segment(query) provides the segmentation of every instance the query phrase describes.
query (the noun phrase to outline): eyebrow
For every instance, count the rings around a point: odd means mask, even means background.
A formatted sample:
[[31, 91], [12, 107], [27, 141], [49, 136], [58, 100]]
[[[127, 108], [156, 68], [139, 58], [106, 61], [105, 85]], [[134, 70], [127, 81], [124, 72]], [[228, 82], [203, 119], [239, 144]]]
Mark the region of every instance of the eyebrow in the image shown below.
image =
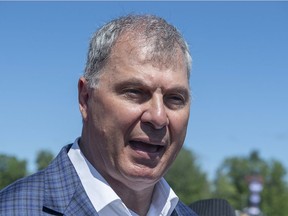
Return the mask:
[[117, 83], [116, 84], [116, 88], [119, 87], [125, 86], [129, 86], [133, 87], [133, 86], [137, 87], [138, 86], [143, 86], [149, 88], [149, 85], [144, 82], [143, 81], [136, 78], [130, 78], [130, 79], [122, 81], [120, 81]]

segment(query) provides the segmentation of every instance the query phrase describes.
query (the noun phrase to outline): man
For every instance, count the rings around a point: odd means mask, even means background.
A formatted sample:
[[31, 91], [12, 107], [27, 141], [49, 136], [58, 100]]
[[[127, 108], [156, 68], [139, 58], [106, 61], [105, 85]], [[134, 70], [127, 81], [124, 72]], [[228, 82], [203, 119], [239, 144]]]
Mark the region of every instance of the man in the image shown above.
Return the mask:
[[190, 102], [189, 76], [191, 65], [191, 59], [186, 42], [175, 28], [162, 19], [154, 16], [141, 15], [139, 16], [127, 16], [111, 21], [96, 32], [90, 43], [87, 62], [84, 76], [79, 79], [78, 86], [79, 106], [83, 121], [82, 135], [71, 145], [64, 147], [57, 157], [46, 169], [19, 181], [9, 186], [0, 193], [0, 215], [108, 215], [147, 215], [151, 216], [160, 215], [197, 215], [180, 201], [163, 177], [181, 149], [185, 138], [189, 116]]

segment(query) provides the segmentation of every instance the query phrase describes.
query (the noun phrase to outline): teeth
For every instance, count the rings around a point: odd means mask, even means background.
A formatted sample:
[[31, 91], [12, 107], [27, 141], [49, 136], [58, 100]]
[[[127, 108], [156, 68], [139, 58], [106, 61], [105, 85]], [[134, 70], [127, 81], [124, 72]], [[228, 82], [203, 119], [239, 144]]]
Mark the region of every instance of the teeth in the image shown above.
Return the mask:
[[151, 153], [153, 153], [157, 152], [160, 148], [160, 146], [159, 145], [155, 145], [142, 142], [135, 141], [131, 141], [130, 143], [133, 148], [139, 150]]

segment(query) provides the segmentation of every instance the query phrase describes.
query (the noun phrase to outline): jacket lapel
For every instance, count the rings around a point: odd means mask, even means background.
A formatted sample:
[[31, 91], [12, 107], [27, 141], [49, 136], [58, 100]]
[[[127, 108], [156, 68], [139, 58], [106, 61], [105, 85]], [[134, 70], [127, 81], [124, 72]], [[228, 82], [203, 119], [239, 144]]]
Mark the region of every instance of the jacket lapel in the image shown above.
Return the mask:
[[64, 215], [75, 216], [82, 216], [93, 215], [98, 216], [98, 215], [92, 204], [89, 199], [86, 193], [85, 192], [83, 187], [78, 187], [79, 190], [75, 191], [75, 193], [68, 206], [64, 213]]
[[45, 174], [45, 190], [43, 207], [43, 211], [52, 215], [75, 215], [79, 216], [90, 215], [98, 215], [92, 204], [89, 199], [73, 166], [67, 154], [71, 146], [72, 145], [68, 145], [63, 148], [59, 154], [49, 166], [44, 170]]

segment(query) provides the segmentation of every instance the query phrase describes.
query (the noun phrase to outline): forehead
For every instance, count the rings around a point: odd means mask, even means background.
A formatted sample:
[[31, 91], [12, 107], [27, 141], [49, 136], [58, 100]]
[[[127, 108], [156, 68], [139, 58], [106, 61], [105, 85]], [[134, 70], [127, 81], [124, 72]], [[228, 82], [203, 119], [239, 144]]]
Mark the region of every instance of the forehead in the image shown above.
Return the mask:
[[[107, 84], [111, 85], [129, 80], [138, 80], [142, 83], [153, 88], [160, 87], [164, 89], [178, 88], [179, 87], [189, 89], [187, 70], [183, 55], [180, 49], [175, 53], [174, 58], [171, 58], [169, 62], [167, 59], [153, 59], [151, 56], [151, 44], [140, 43], [144, 41], [132, 39], [133, 40], [120, 40], [114, 45], [109, 58], [99, 81], [109, 82]], [[158, 57], [161, 58], [160, 53]]]
[[134, 33], [127, 33], [120, 36], [112, 48], [111, 53], [108, 59], [108, 64], [119, 64], [128, 61], [132, 64], [144, 64], [151, 65], [156, 68], [163, 69], [172, 69], [175, 71], [179, 71], [180, 68], [184, 70], [188, 75], [187, 67], [187, 63], [184, 54], [179, 45], [174, 42], [174, 44], [170, 44], [168, 48], [156, 43], [156, 41], [152, 38], [147, 39], [140, 34]]

